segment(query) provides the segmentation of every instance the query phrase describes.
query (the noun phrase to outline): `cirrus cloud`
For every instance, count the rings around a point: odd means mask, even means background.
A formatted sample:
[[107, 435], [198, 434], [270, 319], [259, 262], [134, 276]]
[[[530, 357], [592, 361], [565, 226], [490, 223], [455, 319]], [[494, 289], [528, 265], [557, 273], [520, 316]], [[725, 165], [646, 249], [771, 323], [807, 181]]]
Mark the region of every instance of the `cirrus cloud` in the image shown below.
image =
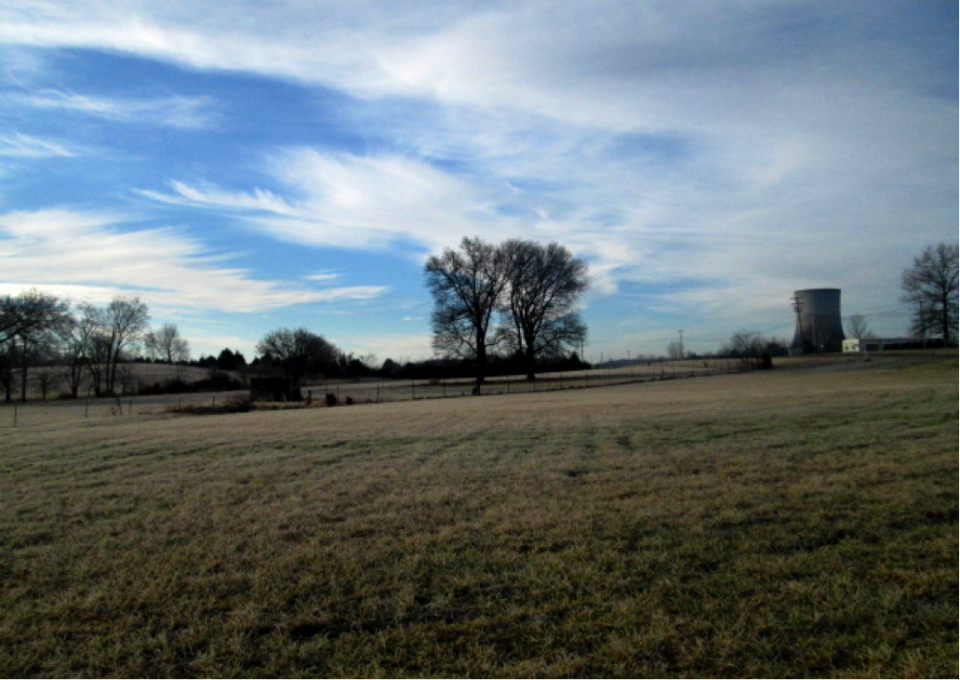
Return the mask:
[[172, 228], [137, 228], [124, 216], [49, 209], [40, 211], [0, 214], [0, 290], [6, 294], [37, 286], [86, 302], [102, 302], [117, 294], [140, 294], [148, 301], [164, 307], [248, 313], [259, 312], [308, 303], [319, 304], [348, 300], [369, 300], [382, 294], [387, 289], [377, 286], [321, 287], [294, 286], [288, 283], [253, 278], [247, 270], [222, 266], [228, 255], [210, 253], [199, 241], [184, 236]]

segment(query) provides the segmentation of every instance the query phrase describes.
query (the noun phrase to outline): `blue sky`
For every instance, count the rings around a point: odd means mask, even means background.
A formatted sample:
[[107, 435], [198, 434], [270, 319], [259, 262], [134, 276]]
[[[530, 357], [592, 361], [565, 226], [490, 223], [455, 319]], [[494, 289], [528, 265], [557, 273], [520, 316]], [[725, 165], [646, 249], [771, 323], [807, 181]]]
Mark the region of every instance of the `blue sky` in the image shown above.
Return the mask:
[[423, 284], [423, 260], [467, 236], [558, 241], [589, 261], [593, 284], [581, 311], [590, 329], [587, 360], [662, 353], [682, 328], [689, 349], [709, 351], [742, 327], [787, 338], [793, 334], [792, 291], [812, 287], [841, 287], [843, 315], [864, 314], [875, 332], [900, 335], [908, 325], [899, 290], [901, 272], [927, 244], [958, 241], [957, 9], [955, 2], [427, 2], [197, 1], [0, 0], [0, 295], [37, 287], [79, 302], [104, 303], [116, 294], [139, 295], [151, 308], [153, 324], [176, 323], [198, 356], [233, 347], [252, 357], [257, 340], [273, 328], [306, 326], [354, 354], [399, 360], [430, 357], [430, 298]]

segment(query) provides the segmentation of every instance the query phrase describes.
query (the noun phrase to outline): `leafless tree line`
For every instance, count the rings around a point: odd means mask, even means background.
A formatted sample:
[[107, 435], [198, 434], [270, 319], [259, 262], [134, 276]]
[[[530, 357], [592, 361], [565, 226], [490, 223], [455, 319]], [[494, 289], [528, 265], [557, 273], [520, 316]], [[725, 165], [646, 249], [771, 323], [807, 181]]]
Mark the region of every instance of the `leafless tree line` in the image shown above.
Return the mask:
[[[126, 379], [122, 364], [141, 348], [154, 357], [176, 365], [189, 361], [189, 345], [173, 324], [166, 324], [155, 330], [149, 330], [149, 309], [138, 297], [128, 298], [119, 295], [103, 308], [85, 302], [73, 310], [68, 301], [35, 289], [16, 295], [0, 297], [0, 381], [6, 401], [12, 401], [15, 388], [19, 382], [20, 399], [26, 402], [30, 370], [42, 365], [56, 365], [71, 397], [77, 398], [85, 381], [96, 396], [116, 394]], [[38, 383], [44, 396], [49, 388], [50, 371], [38, 372]]]

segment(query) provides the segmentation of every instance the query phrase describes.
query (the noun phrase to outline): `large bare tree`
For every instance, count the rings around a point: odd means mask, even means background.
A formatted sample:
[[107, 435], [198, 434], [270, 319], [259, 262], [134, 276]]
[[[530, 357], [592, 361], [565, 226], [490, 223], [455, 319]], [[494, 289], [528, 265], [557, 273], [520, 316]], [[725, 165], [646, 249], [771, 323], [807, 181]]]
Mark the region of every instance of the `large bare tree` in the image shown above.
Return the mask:
[[430, 257], [425, 266], [427, 285], [434, 299], [432, 322], [434, 334], [433, 345], [435, 350], [451, 355], [476, 360], [476, 392], [485, 381], [488, 350], [497, 345], [502, 338], [495, 332], [494, 318], [508, 282], [505, 256], [501, 248], [476, 238], [464, 238], [457, 250], [447, 248], [441, 255]]
[[88, 349], [88, 367], [91, 371], [97, 393], [114, 394], [117, 383], [119, 365], [141, 338], [148, 325], [149, 319], [148, 306], [137, 297], [131, 298], [116, 296], [105, 308], [99, 309], [88, 306], [84, 308], [85, 320], [91, 324], [92, 328]]
[[946, 345], [951, 344], [952, 339], [951, 332], [958, 328], [958, 246], [941, 243], [935, 246], [928, 246], [920, 256], [914, 258], [913, 266], [903, 272], [902, 279], [903, 301], [913, 308], [912, 329], [917, 335], [924, 336], [932, 330], [941, 335]]
[[137, 297], [130, 299], [119, 296], [113, 299], [106, 309], [106, 316], [110, 341], [110, 361], [106, 387], [108, 392], [114, 392], [118, 374], [118, 366], [125, 355], [141, 338], [148, 326], [149, 318], [148, 306]]
[[511, 342], [524, 358], [528, 380], [534, 380], [536, 360], [543, 356], [557, 356], [565, 349], [578, 347], [586, 337], [587, 329], [574, 306], [588, 287], [587, 264], [583, 259], [574, 257], [566, 247], [554, 242], [545, 246], [537, 242], [521, 240], [510, 240], [501, 245], [506, 263], [509, 286], [501, 307]]

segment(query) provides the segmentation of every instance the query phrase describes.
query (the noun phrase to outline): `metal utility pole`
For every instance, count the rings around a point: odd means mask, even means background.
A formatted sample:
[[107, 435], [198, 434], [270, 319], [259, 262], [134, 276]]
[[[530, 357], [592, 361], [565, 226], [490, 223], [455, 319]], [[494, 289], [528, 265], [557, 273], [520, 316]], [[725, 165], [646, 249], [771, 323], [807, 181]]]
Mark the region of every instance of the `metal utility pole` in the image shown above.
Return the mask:
[[683, 339], [683, 331], [681, 328], [679, 331], [679, 357], [681, 360], [684, 358]]
[[802, 303], [799, 297], [795, 296], [791, 298], [793, 304], [792, 305], [796, 312], [797, 316], [797, 323], [801, 353], [803, 353], [803, 344], [802, 311]]

